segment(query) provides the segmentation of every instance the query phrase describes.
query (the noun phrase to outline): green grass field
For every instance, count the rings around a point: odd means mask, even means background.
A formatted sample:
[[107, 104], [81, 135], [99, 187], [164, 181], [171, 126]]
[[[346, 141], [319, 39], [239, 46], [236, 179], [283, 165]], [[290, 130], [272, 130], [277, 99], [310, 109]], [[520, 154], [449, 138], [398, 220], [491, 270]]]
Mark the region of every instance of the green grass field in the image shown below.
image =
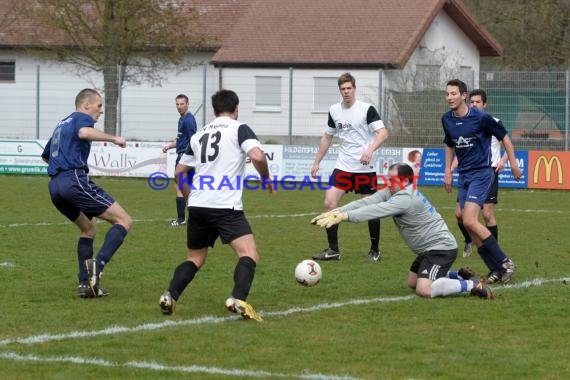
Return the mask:
[[[326, 246], [325, 232], [308, 222], [322, 208], [322, 191], [279, 191], [272, 196], [262, 191], [245, 191], [246, 213], [255, 232], [261, 257], [249, 301], [265, 316], [264, 324], [243, 320], [225, 310], [224, 302], [232, 290], [235, 257], [229, 247], [218, 244], [211, 250], [208, 261], [179, 301], [176, 315], [169, 317], [161, 315], [157, 300], [169, 282], [174, 268], [185, 258], [185, 228], [168, 228], [166, 221], [174, 216], [174, 192], [170, 188], [165, 191], [151, 191], [144, 179], [95, 179], [127, 209], [136, 222], [125, 242], [106, 269], [101, 284], [112, 296], [98, 299], [80, 299], [76, 294], [76, 251], [77, 231], [50, 203], [46, 177], [0, 176], [3, 201], [0, 216], [0, 379], [171, 379], [188, 378], [211, 379], [239, 378], [366, 379], [562, 379], [570, 377], [569, 353], [570, 241], [569, 226], [570, 192], [501, 190], [497, 214], [502, 246], [519, 268], [511, 284], [493, 287], [496, 300], [489, 301], [467, 296], [432, 299], [419, 299], [406, 285], [407, 270], [414, 257], [399, 236], [391, 220], [382, 221], [382, 262], [366, 262], [368, 233], [366, 224], [343, 224], [340, 229], [341, 262], [322, 262], [323, 278], [318, 286], [306, 289], [295, 282], [293, 272], [296, 264]], [[453, 214], [456, 193], [449, 195], [441, 188], [422, 188], [460, 240]], [[457, 267], [468, 265], [485, 274], [483, 261], [476, 255], [456, 260]], [[100, 222], [95, 247], [99, 247], [109, 225]], [[351, 194], [344, 201], [355, 199]]]

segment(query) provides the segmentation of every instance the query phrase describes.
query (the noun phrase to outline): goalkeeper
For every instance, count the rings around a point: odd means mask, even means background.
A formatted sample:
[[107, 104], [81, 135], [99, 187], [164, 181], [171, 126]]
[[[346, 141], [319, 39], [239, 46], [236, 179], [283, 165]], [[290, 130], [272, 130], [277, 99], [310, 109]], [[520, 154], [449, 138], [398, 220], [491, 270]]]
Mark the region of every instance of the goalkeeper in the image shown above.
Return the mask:
[[459, 278], [448, 278], [447, 274], [457, 256], [457, 242], [443, 219], [423, 194], [415, 188], [413, 169], [408, 164], [397, 163], [390, 166], [388, 186], [372, 195], [352, 202], [344, 206], [317, 216], [310, 223], [327, 228], [345, 221], [354, 222], [362, 222], [373, 219], [388, 217], [392, 217], [403, 239], [417, 256], [411, 265], [408, 275], [408, 286], [416, 291], [419, 296], [426, 297], [446, 296], [466, 292], [479, 297], [489, 299], [494, 298], [491, 289], [485, 284], [468, 268], [461, 268]]

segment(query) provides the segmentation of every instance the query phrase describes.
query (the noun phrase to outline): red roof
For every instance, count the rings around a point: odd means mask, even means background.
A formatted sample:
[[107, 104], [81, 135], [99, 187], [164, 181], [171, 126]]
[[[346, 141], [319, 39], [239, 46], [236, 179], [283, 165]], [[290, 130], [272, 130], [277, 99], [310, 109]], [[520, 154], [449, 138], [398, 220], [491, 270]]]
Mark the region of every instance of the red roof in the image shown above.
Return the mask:
[[[189, 27], [201, 34], [213, 37], [211, 47], [214, 52], [213, 64], [228, 66], [308, 66], [403, 67], [440, 11], [446, 12], [478, 48], [482, 56], [498, 56], [502, 54], [503, 48], [479, 23], [460, 0], [350, 0], [233, 0], [189, 0], [200, 15], [198, 23], [189, 23]], [[32, 45], [30, 30], [37, 27], [35, 21], [18, 19], [9, 26], [0, 16], [0, 48], [14, 48]], [[47, 39], [54, 44], [66, 43], [62, 37], [46, 32]], [[14, 0], [0, 0], [0, 15], [5, 14]]]

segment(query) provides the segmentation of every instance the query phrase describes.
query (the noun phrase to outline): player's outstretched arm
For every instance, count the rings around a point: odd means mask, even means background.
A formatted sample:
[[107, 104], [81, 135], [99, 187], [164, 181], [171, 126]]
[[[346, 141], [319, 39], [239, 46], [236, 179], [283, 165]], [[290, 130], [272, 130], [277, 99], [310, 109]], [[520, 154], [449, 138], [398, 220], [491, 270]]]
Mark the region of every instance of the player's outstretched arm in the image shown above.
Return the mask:
[[315, 224], [321, 227], [329, 228], [334, 225], [338, 224], [344, 221], [348, 220], [348, 212], [341, 212], [337, 210], [333, 210], [322, 214], [316, 217], [311, 220], [311, 224]]
[[81, 140], [97, 141], [110, 142], [121, 147], [126, 147], [126, 140], [124, 137], [111, 135], [101, 131], [93, 127], [84, 127], [79, 129], [78, 136]]

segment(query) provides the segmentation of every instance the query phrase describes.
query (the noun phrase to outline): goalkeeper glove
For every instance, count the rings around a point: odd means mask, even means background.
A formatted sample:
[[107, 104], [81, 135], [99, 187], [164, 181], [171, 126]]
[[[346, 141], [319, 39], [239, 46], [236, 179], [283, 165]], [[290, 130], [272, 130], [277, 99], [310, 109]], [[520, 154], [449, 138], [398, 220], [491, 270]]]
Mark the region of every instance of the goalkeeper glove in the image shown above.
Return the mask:
[[335, 210], [322, 214], [312, 219], [310, 223], [315, 224], [321, 227], [329, 228], [344, 221], [348, 220], [348, 214], [345, 212], [341, 212]]

